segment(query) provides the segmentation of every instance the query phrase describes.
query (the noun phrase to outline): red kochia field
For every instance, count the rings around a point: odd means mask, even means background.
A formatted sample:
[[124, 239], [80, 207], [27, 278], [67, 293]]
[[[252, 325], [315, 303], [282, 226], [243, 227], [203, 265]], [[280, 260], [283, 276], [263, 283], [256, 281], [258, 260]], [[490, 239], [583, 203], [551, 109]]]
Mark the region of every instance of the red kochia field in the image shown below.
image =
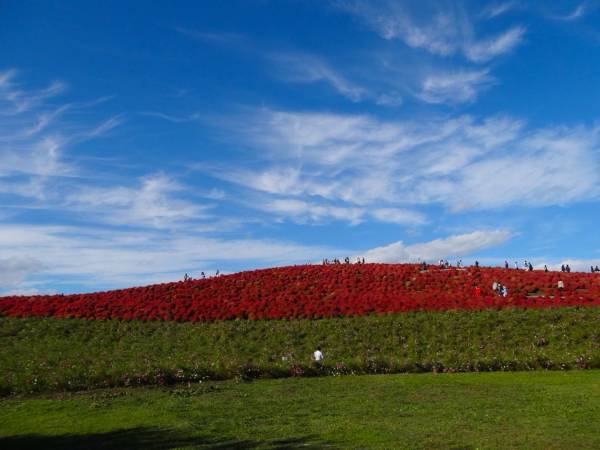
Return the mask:
[[[26, 317], [33, 316], [48, 316], [98, 319], [204, 321], [239, 319], [270, 319], [311, 318], [442, 310], [504, 308], [508, 307], [533, 308], [571, 306], [600, 306], [600, 274], [527, 271], [511, 269], [487, 268], [444, 269], [431, 266], [424, 272], [418, 264], [337, 264], [295, 266], [251, 271], [200, 280], [192, 280], [88, 294], [33, 296], [14, 296], [0, 298], [0, 316]], [[494, 280], [508, 287], [508, 297], [497, 296], [492, 290]], [[564, 288], [561, 292], [557, 287], [558, 280], [564, 281]], [[478, 285], [481, 294], [476, 295], [475, 289]]]

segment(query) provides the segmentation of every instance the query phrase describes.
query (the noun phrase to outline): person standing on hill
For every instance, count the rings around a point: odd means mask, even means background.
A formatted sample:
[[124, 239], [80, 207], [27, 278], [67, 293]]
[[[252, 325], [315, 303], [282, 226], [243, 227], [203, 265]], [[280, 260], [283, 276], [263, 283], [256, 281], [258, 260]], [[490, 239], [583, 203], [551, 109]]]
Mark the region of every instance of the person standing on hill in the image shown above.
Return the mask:
[[317, 368], [321, 368], [323, 364], [324, 355], [323, 354], [320, 346], [317, 346], [316, 350], [314, 351], [312, 355], [312, 359], [314, 363]]

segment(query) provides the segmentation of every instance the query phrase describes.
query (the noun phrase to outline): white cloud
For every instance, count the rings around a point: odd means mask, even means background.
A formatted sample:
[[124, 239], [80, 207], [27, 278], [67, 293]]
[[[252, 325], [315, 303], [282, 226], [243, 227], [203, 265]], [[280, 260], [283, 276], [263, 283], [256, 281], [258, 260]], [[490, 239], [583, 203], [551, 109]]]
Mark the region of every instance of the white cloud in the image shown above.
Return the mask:
[[588, 2], [583, 2], [574, 8], [570, 13], [562, 15], [556, 14], [548, 14], [548, 17], [555, 20], [568, 22], [569, 21], [574, 21], [584, 16], [589, 12], [590, 6]]
[[42, 268], [42, 264], [38, 259], [16, 255], [8, 258], [0, 259], [0, 293], [9, 292], [16, 287], [22, 284], [28, 276], [38, 273]]
[[360, 208], [352, 207], [343, 207], [331, 205], [325, 205], [313, 204], [297, 199], [275, 199], [260, 205], [263, 210], [286, 217], [290, 217], [299, 223], [316, 222], [320, 222], [329, 219], [347, 221], [353, 224], [358, 224], [363, 220], [364, 210]]
[[426, 217], [422, 214], [410, 210], [397, 208], [377, 208], [370, 211], [370, 213], [375, 219], [380, 221], [402, 225], [423, 225], [427, 223]]
[[90, 130], [85, 132], [85, 138], [90, 139], [98, 137], [103, 136], [108, 132], [122, 124], [124, 120], [122, 116], [114, 116], [104, 121]]
[[370, 262], [383, 262], [387, 263], [396, 262], [413, 262], [422, 260], [429, 261], [434, 261], [443, 258], [461, 258], [472, 254], [476, 252], [499, 245], [507, 241], [511, 236], [511, 232], [504, 230], [491, 230], [487, 231], [476, 231], [471, 233], [451, 236], [443, 239], [438, 239], [423, 243], [406, 246], [401, 241], [385, 246], [372, 249], [364, 253], [365, 259]]
[[254, 147], [261, 164], [259, 169], [221, 168], [214, 176], [275, 198], [283, 197], [321, 206], [326, 212], [328, 204], [346, 208], [359, 207], [365, 210], [365, 215], [378, 208], [413, 209], [417, 205], [440, 204], [451, 211], [486, 210], [516, 205], [529, 206], [563, 205], [598, 198], [600, 182], [600, 127], [553, 127], [528, 130], [523, 121], [506, 116], [498, 116], [479, 121], [467, 116], [450, 119], [432, 119], [428, 121], [381, 121], [369, 116], [260, 111], [240, 119], [246, 128], [237, 138]]
[[349, 1], [337, 3], [341, 8], [355, 15], [363, 20], [373, 28], [385, 39], [400, 39], [411, 48], [420, 48], [434, 54], [446, 56], [452, 54], [456, 51], [457, 43], [462, 33], [462, 25], [451, 12], [443, 11], [429, 11], [429, 21], [416, 22], [406, 9], [408, 5], [391, 2], [382, 2], [375, 4], [364, 1]]
[[489, 75], [488, 70], [468, 71], [462, 71], [433, 74], [424, 78], [418, 97], [424, 101], [430, 103], [458, 103], [469, 102], [475, 100], [479, 91], [491, 85], [493, 78]]
[[565, 17], [564, 16], [564, 20], [574, 20], [583, 16], [586, 12], [586, 6], [583, 2], [575, 8], [572, 13]]
[[184, 123], [196, 121], [201, 117], [199, 113], [193, 113], [189, 115], [185, 116], [177, 116], [163, 113], [159, 112], [155, 112], [148, 111], [140, 113], [147, 116], [159, 118], [173, 123]]
[[403, 99], [401, 95], [396, 92], [389, 92], [391, 93], [386, 93], [378, 95], [375, 100], [376, 104], [383, 106], [399, 106], [403, 104]]
[[598, 186], [598, 148], [600, 148], [600, 128], [589, 129], [570, 129], [540, 130], [513, 143], [514, 152], [495, 152], [488, 157], [473, 161], [456, 172], [453, 179], [439, 180], [425, 180], [419, 187], [427, 202], [436, 199], [451, 206], [455, 210], [496, 208], [516, 204], [535, 206], [554, 205], [564, 205], [581, 200], [597, 198], [600, 193]]
[[465, 44], [465, 54], [469, 60], [476, 62], [486, 62], [493, 58], [511, 51], [522, 42], [525, 32], [525, 27], [518, 26], [510, 29], [496, 37], [474, 42], [469, 42]]
[[343, 206], [327, 204], [312, 203], [297, 199], [288, 199], [276, 199], [269, 201], [259, 203], [261, 209], [290, 218], [300, 223], [317, 223], [326, 221], [331, 219], [345, 221], [355, 225], [365, 221], [369, 219], [373, 219], [380, 222], [389, 223], [400, 225], [423, 225], [428, 222], [425, 216], [417, 212], [405, 209], [395, 208], [375, 208], [371, 209], [362, 207], [352, 206]]
[[252, 267], [259, 265], [274, 265], [317, 261], [328, 255], [345, 253], [341, 250], [328, 247], [306, 246], [280, 241], [253, 239], [236, 239], [226, 240], [206, 237], [190, 232], [168, 233], [152, 230], [129, 232], [113, 229], [66, 226], [43, 226], [16, 224], [0, 224], [0, 253], [5, 256], [0, 265], [4, 278], [0, 278], [3, 283], [0, 292], [18, 290], [20, 285], [25, 289], [37, 288], [43, 290], [48, 286], [66, 280], [70, 283], [86, 286], [90, 289], [123, 287], [161, 280], [178, 280], [186, 272], [197, 277], [201, 271], [215, 270], [224, 264]]
[[184, 191], [185, 187], [163, 174], [157, 174], [140, 179], [139, 187], [127, 187], [121, 186], [104, 188], [100, 187], [85, 187], [67, 197], [65, 202], [98, 217], [105, 222], [135, 226], [151, 226], [159, 228], [164, 228], [179, 223], [202, 217], [206, 208], [194, 203], [177, 198], [173, 195]]
[[479, 16], [487, 19], [491, 19], [497, 17], [515, 9], [518, 5], [518, 1], [508, 1], [500, 3], [492, 4], [484, 8]]
[[238, 44], [246, 40], [246, 36], [236, 33], [220, 31], [216, 31], [198, 30], [196, 29], [177, 26], [173, 29], [178, 33], [192, 39], [196, 39], [210, 43], [223, 45], [234, 44]]

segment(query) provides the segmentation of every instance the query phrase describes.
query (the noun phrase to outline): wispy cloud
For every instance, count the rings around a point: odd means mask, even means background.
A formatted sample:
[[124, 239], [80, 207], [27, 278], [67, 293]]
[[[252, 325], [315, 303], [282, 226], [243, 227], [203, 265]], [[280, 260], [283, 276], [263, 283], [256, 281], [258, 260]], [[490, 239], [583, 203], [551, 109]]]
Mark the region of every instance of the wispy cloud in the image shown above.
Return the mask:
[[253, 191], [324, 206], [375, 208], [386, 207], [414, 209], [420, 205], [442, 205], [451, 211], [486, 210], [518, 205], [535, 206], [562, 205], [598, 198], [600, 127], [553, 127], [528, 130], [523, 121], [505, 116], [495, 116], [481, 121], [468, 116], [451, 119], [431, 119], [427, 122], [405, 121], [382, 121], [369, 116], [266, 111], [254, 112], [240, 119], [238, 139], [252, 145], [263, 163], [261, 168], [254, 170], [238, 167], [221, 168], [215, 176]]
[[460, 103], [469, 102], [475, 100], [480, 91], [490, 86], [494, 81], [487, 70], [467, 71], [462, 70], [460, 71], [445, 73], [438, 73], [427, 76], [422, 82], [421, 91], [417, 94], [419, 98], [428, 103]]
[[522, 41], [526, 31], [524, 27], [516, 26], [495, 37], [466, 43], [464, 49], [467, 58], [475, 62], [486, 62], [500, 55], [508, 53], [518, 46]]
[[[484, 62], [511, 51], [522, 42], [526, 29], [521, 26], [515, 26], [493, 37], [479, 38], [474, 35], [472, 20], [464, 9], [457, 5], [450, 5], [408, 4], [386, 1], [375, 3], [359, 0], [336, 3], [340, 8], [353, 14], [363, 20], [385, 39], [398, 39], [409, 47], [426, 51], [434, 55], [445, 57], [461, 53], [469, 60], [475, 62]], [[509, 3], [490, 11], [497, 15], [509, 9]]]
[[289, 81], [300, 83], [305, 83], [324, 82], [329, 84], [341, 95], [348, 98], [354, 102], [362, 101], [369, 94], [366, 89], [351, 82], [335, 70], [326, 62], [322, 59], [312, 55], [300, 54], [278, 54], [271, 57], [275, 63], [278, 70], [282, 77]]
[[104, 135], [113, 129], [124, 123], [124, 119], [123, 115], [116, 115], [104, 121], [88, 131], [84, 132], [84, 137], [88, 139], [96, 138]]
[[281, 215], [283, 219], [290, 218], [299, 223], [325, 223], [330, 220], [343, 221], [355, 225], [369, 220], [400, 225], [417, 226], [427, 224], [427, 219], [423, 214], [406, 209], [396, 208], [376, 208], [372, 209], [351, 205], [337, 205], [329, 203], [310, 202], [292, 198], [279, 198], [259, 203], [261, 209], [277, 215]]
[[448, 11], [430, 11], [430, 20], [417, 23], [406, 9], [408, 5], [387, 1], [376, 4], [370, 2], [358, 1], [336, 2], [340, 8], [349, 12], [363, 20], [385, 39], [400, 39], [411, 48], [420, 48], [437, 55], [448, 56], [456, 51], [457, 43], [463, 33], [462, 29], [464, 22], [458, 21], [453, 13]]
[[244, 35], [237, 33], [221, 31], [212, 31], [178, 26], [173, 29], [178, 33], [189, 38], [200, 40], [215, 44], [229, 44], [238, 43], [246, 40]]
[[583, 2], [577, 6], [570, 12], [566, 14], [549, 14], [548, 17], [555, 20], [562, 21], [574, 21], [584, 16], [588, 13], [591, 8], [590, 4], [587, 2]]
[[65, 89], [64, 83], [54, 82], [47, 87], [41, 89], [25, 87], [18, 79], [18, 73], [15, 69], [0, 73], [0, 113], [3, 117], [0, 124], [0, 192], [13, 194], [22, 197], [46, 200], [57, 187], [57, 180], [71, 178], [80, 174], [80, 168], [64, 156], [69, 146], [100, 137], [117, 127], [124, 121], [118, 114], [100, 123], [92, 123], [88, 120], [82, 121], [75, 118], [82, 112], [106, 100], [106, 97], [86, 103], [61, 102], [59, 97]]
[[505, 1], [507, 2], [497, 3], [491, 4], [483, 8], [483, 9], [479, 15], [480, 18], [490, 19], [495, 18], [515, 9], [519, 6], [519, 2], [515, 1]]
[[15, 68], [0, 72], [0, 116], [10, 116], [25, 113], [39, 106], [48, 99], [56, 96], [64, 91], [66, 87], [64, 83], [56, 81], [51, 83], [46, 87], [41, 89], [25, 89], [17, 82], [18, 72]]
[[564, 20], [574, 20], [584, 16], [587, 11], [587, 6], [584, 2], [575, 8], [572, 13], [565, 17], [564, 16]]
[[196, 121], [201, 117], [200, 113], [193, 113], [189, 115], [183, 116], [179, 116], [173, 115], [157, 112], [147, 111], [140, 114], [147, 116], [159, 118], [167, 121], [173, 123], [184, 123]]

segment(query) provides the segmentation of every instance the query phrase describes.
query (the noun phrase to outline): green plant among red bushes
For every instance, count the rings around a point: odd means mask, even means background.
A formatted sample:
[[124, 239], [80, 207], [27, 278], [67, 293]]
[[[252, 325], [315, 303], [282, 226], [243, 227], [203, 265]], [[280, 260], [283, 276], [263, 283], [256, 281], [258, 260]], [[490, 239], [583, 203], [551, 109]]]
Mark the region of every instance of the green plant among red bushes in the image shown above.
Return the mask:
[[[238, 319], [270, 319], [321, 318], [422, 311], [499, 309], [508, 307], [535, 308], [600, 305], [600, 274], [565, 273], [489, 268], [446, 269], [430, 266], [424, 271], [419, 264], [336, 264], [332, 265], [308, 265], [258, 270], [217, 277], [88, 294], [33, 296], [15, 296], [0, 298], [0, 316], [15, 317], [29, 317], [36, 316], [99, 319], [186, 321], [197, 322]], [[497, 295], [492, 289], [493, 282], [499, 282], [508, 288], [509, 296]], [[559, 279], [564, 283], [564, 289], [557, 288]]]

